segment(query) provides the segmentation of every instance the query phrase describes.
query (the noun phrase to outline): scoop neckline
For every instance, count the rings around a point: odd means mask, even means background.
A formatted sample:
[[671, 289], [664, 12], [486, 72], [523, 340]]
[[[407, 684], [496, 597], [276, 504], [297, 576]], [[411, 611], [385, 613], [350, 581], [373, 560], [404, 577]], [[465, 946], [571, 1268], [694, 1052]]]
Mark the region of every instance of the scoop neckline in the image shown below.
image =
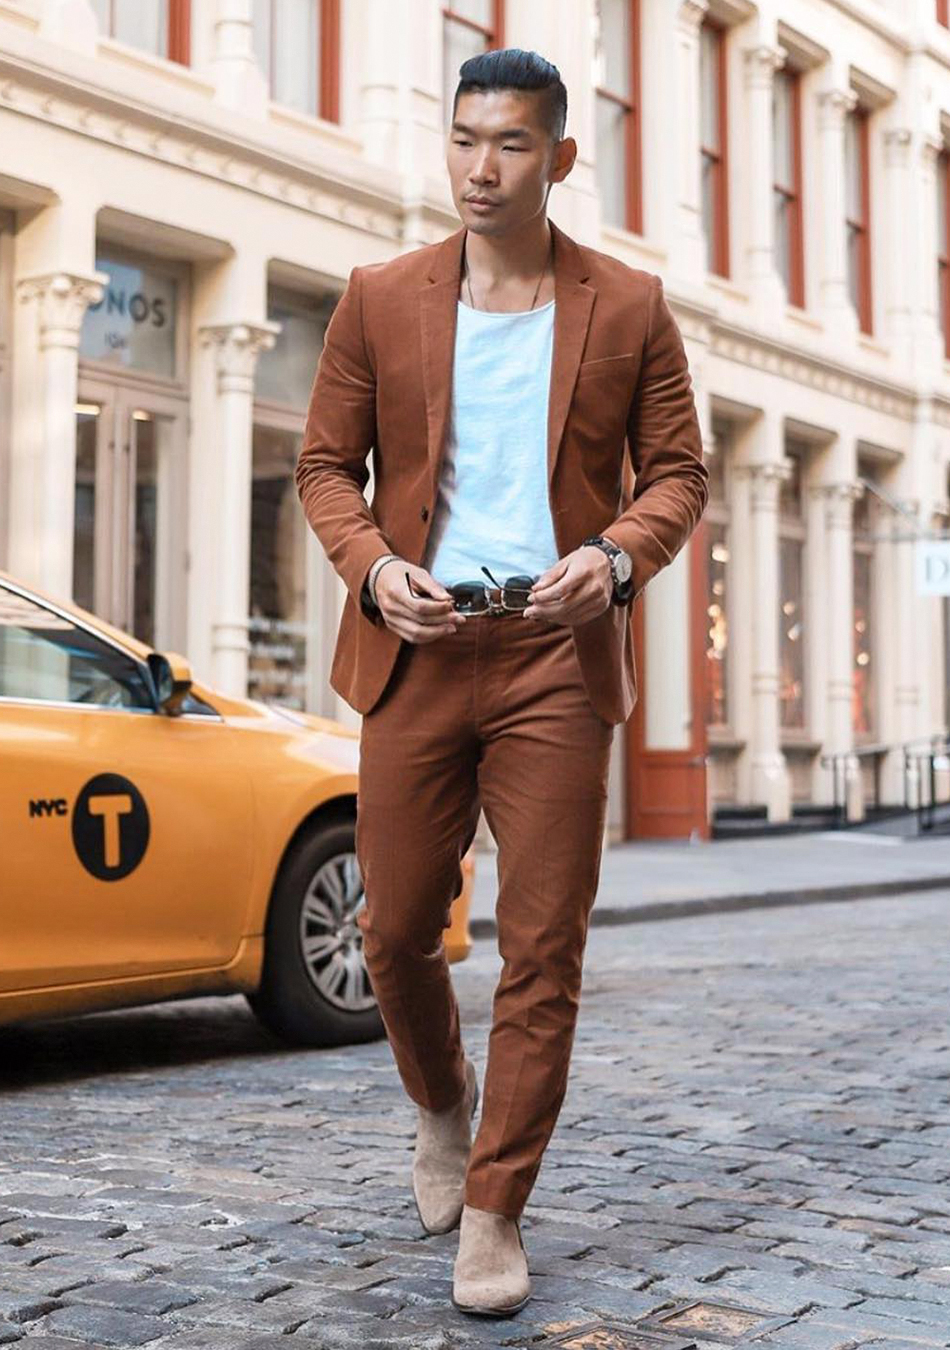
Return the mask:
[[555, 297], [541, 306], [525, 311], [489, 311], [476, 309], [466, 304], [461, 299], [457, 299], [457, 305], [471, 313], [493, 318], [507, 318], [522, 317], [539, 314], [551, 307], [555, 304]]

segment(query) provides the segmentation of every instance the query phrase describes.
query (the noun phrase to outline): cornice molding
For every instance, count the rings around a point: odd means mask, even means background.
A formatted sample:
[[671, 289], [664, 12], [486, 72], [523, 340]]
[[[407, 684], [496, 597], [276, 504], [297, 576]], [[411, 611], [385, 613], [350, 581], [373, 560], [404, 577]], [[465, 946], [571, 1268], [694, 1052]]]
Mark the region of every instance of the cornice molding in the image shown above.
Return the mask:
[[[119, 93], [70, 79], [63, 73], [28, 64], [8, 53], [0, 52], [0, 108], [173, 167], [180, 168], [369, 232], [376, 238], [402, 240], [403, 203], [383, 182], [384, 170], [366, 161], [366, 179], [354, 177], [343, 152], [329, 147], [329, 154], [339, 160], [338, 164], [318, 165], [278, 148], [228, 135], [220, 128], [130, 100]], [[215, 104], [209, 111], [218, 117], [225, 111]]]
[[832, 362], [822, 355], [795, 350], [764, 337], [713, 323], [709, 348], [711, 355], [788, 380], [795, 385], [813, 389], [906, 421], [914, 421], [918, 398], [913, 389], [876, 378]]

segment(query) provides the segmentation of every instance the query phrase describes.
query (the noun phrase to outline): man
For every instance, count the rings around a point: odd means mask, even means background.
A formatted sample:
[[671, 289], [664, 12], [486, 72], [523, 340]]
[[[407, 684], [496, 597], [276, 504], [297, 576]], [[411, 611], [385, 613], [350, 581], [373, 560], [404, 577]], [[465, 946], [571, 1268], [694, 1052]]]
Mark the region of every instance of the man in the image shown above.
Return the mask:
[[[360, 919], [366, 963], [403, 1085], [419, 1110], [411, 1181], [422, 1224], [433, 1233], [460, 1226], [452, 1299], [463, 1311], [503, 1317], [525, 1305], [531, 1289], [519, 1222], [566, 1092], [589, 914], [599, 877], [613, 727], [627, 718], [637, 698], [629, 622], [631, 602], [689, 538], [706, 504], [707, 476], [683, 344], [657, 277], [575, 242], [545, 217], [549, 188], [570, 174], [578, 146], [565, 132], [567, 95], [556, 68], [533, 52], [505, 49], [470, 58], [460, 68], [446, 163], [462, 228], [444, 240], [379, 264], [356, 267], [329, 324], [313, 387], [296, 481], [307, 518], [348, 589], [329, 681], [362, 715], [357, 851], [366, 893]], [[473, 1145], [470, 1126], [479, 1094], [473, 1065], [462, 1050], [458, 1014], [442, 940], [481, 807], [498, 846], [497, 940], [505, 964], [495, 992], [480, 1124]], [[636, 476], [632, 497], [621, 511], [625, 440]], [[375, 475], [372, 506], [363, 497], [371, 448]]]

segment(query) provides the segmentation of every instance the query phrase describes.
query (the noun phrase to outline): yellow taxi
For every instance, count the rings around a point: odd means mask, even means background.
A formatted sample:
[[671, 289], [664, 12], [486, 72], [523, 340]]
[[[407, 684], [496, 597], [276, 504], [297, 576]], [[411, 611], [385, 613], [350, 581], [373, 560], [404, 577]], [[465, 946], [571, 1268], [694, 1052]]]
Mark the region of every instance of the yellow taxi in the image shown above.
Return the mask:
[[[355, 852], [359, 733], [335, 721], [244, 698], [227, 697], [193, 681], [185, 658], [155, 651], [72, 604], [54, 600], [0, 572], [0, 818], [5, 846], [0, 874], [0, 1025], [210, 993], [242, 992], [263, 1024], [291, 1043], [327, 1046], [371, 1040], [385, 1033], [365, 967], [356, 917], [365, 897]], [[468, 916], [474, 863], [470, 851], [463, 860], [445, 948], [453, 961], [470, 951]]]

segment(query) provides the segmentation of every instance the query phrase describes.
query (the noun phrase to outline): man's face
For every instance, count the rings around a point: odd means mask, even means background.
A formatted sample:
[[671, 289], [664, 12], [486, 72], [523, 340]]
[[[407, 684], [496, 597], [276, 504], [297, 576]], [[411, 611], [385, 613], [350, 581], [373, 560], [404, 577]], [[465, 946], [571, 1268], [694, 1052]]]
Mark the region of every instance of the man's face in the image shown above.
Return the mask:
[[[564, 179], [572, 166], [577, 147], [571, 137], [554, 144], [540, 118], [542, 100], [537, 94], [503, 90], [473, 91], [460, 95], [453, 124], [449, 132], [446, 158], [454, 202], [463, 224], [475, 233], [490, 235], [504, 234], [544, 210], [549, 183]], [[474, 198], [483, 198], [491, 205], [479, 205]]]

